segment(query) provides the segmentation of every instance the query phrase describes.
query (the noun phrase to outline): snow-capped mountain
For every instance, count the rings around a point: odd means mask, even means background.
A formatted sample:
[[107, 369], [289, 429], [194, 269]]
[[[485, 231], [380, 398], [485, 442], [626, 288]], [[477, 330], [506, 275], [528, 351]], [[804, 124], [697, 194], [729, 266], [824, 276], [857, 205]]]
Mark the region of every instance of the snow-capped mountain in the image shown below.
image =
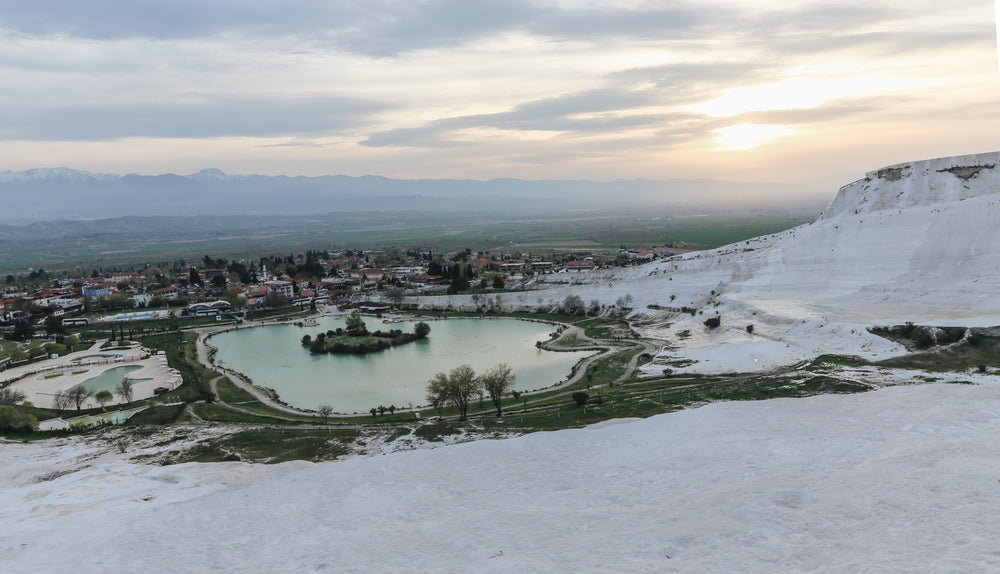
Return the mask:
[[66, 167], [59, 167], [55, 168], [38, 168], [21, 171], [0, 171], [0, 184], [31, 184], [60, 182], [77, 184], [84, 183], [104, 183], [118, 181], [121, 176], [111, 174], [95, 173], [71, 169]]
[[194, 181], [218, 183], [219, 182], [241, 182], [253, 177], [264, 177], [260, 176], [230, 175], [217, 168], [207, 168], [193, 174], [182, 176]]

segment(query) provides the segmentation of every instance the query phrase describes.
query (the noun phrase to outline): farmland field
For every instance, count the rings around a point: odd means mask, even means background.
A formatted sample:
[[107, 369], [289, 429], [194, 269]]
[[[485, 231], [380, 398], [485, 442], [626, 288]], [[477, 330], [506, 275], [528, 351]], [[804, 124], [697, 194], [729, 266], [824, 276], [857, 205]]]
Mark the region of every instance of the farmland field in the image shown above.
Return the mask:
[[750, 214], [710, 213], [693, 215], [651, 214], [640, 215], [596, 212], [559, 214], [546, 217], [500, 218], [479, 214], [375, 213], [324, 214], [313, 216], [272, 216], [127, 217], [103, 220], [41, 222], [24, 226], [0, 226], [0, 271], [8, 273], [34, 268], [61, 269], [79, 266], [123, 267], [151, 262], [200, 257], [208, 253], [215, 257], [250, 258], [315, 249], [339, 250], [343, 248], [386, 249], [394, 247], [412, 247], [446, 252], [468, 248], [477, 250], [520, 249], [543, 253], [547, 250], [596, 252], [624, 247], [648, 247], [670, 243], [693, 249], [707, 249], [753, 237], [780, 231], [811, 221], [811, 214], [758, 211]]

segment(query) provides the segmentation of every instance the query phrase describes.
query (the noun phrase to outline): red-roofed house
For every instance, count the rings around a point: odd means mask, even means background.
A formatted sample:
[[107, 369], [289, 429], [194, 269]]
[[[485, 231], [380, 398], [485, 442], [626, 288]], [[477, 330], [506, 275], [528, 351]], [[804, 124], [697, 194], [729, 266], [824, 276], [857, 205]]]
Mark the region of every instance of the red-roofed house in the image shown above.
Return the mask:
[[590, 271], [596, 268], [596, 264], [591, 260], [575, 260], [566, 262], [566, 270], [572, 272], [577, 272]]

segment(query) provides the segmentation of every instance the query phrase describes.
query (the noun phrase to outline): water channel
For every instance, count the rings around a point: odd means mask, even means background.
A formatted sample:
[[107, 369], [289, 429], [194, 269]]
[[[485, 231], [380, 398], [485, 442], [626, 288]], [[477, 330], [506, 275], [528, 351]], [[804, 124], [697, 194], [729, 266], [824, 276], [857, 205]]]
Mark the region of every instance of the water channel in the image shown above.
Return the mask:
[[[257, 385], [275, 389], [282, 401], [297, 407], [312, 409], [327, 403], [338, 412], [365, 412], [380, 405], [402, 407], [424, 405], [427, 382], [436, 372], [446, 372], [465, 362], [480, 373], [501, 362], [509, 363], [517, 378], [515, 389], [529, 390], [553, 385], [569, 377], [573, 365], [592, 352], [553, 352], [536, 349], [535, 342], [546, 339], [557, 327], [548, 324], [509, 319], [455, 319], [428, 322], [432, 329], [428, 338], [368, 355], [313, 355], [300, 343], [303, 335], [315, 337], [318, 333], [344, 326], [344, 317], [320, 317], [318, 326], [276, 325], [228, 332], [213, 336], [209, 342], [218, 349], [215, 362], [246, 375]], [[396, 329], [412, 333], [414, 322], [384, 324], [372, 317], [364, 317], [370, 331]]]

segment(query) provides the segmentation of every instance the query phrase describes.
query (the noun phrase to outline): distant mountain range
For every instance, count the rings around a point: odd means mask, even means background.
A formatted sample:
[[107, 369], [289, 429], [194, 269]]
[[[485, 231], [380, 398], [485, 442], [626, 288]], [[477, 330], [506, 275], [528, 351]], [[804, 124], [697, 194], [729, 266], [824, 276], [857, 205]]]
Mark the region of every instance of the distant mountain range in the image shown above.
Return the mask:
[[56, 219], [94, 219], [136, 215], [290, 215], [353, 211], [492, 212], [502, 216], [596, 208], [659, 206], [675, 208], [731, 207], [735, 208], [780, 207], [814, 209], [817, 213], [833, 195], [833, 191], [786, 184], [734, 182], [704, 179], [679, 179], [652, 181], [643, 179], [610, 181], [493, 179], [488, 181], [441, 179], [400, 180], [377, 176], [352, 177], [340, 175], [313, 177], [296, 176], [234, 175], [212, 168], [188, 175], [123, 175], [94, 173], [62, 167], [0, 172], [0, 222], [17, 224]]

